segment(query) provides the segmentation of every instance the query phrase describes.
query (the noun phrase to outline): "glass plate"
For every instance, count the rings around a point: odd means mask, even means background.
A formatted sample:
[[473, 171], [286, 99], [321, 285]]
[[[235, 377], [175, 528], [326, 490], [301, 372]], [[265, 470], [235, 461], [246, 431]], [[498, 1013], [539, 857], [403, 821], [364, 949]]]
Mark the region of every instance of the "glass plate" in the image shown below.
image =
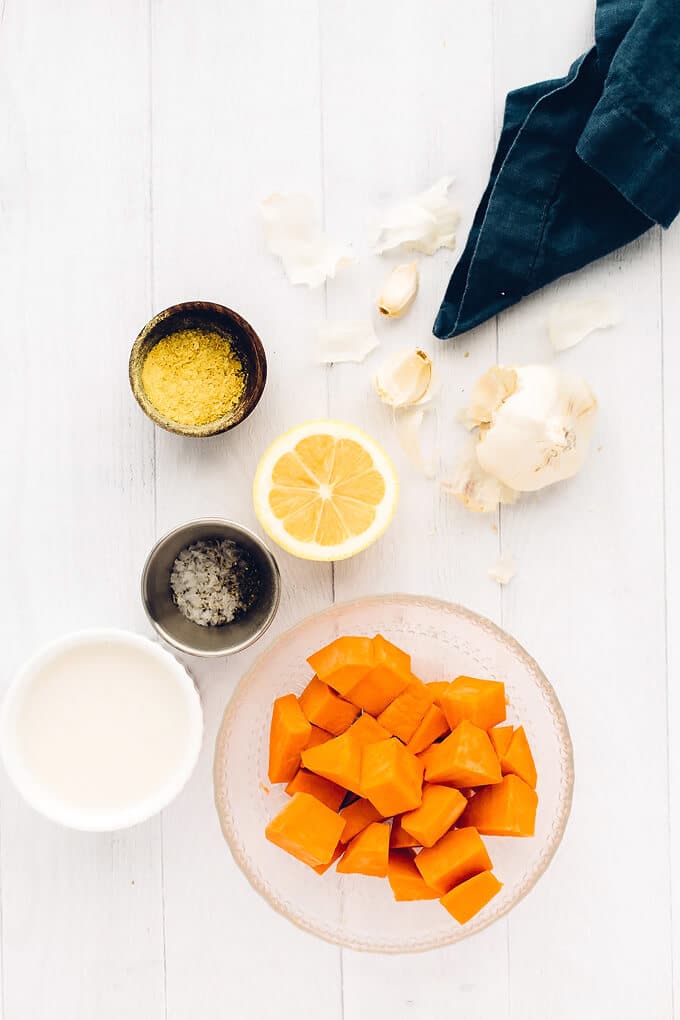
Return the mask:
[[[537, 664], [513, 638], [489, 621], [460, 606], [434, 599], [405, 595], [364, 598], [323, 610], [283, 634], [261, 655], [241, 681], [226, 710], [217, 739], [214, 767], [215, 801], [222, 829], [234, 857], [253, 886], [277, 911], [302, 928], [328, 940], [353, 949], [382, 952], [414, 952], [449, 945], [479, 931], [509, 911], [532, 888], [550, 862], [562, 838], [570, 810], [573, 781], [572, 746], [564, 714], [552, 688]], [[484, 910], [462, 927], [436, 901], [395, 903], [388, 881], [364, 876], [339, 876], [332, 868], [321, 877], [264, 839], [264, 827], [288, 800], [281, 785], [270, 787], [267, 777], [269, 724], [273, 699], [288, 692], [301, 693], [312, 674], [304, 658], [341, 634], [372, 635], [379, 633], [411, 653], [414, 672], [425, 681], [444, 680], [462, 674], [503, 679], [509, 701], [508, 720], [524, 724], [537, 764], [539, 804], [534, 839], [485, 837], [502, 889]]]

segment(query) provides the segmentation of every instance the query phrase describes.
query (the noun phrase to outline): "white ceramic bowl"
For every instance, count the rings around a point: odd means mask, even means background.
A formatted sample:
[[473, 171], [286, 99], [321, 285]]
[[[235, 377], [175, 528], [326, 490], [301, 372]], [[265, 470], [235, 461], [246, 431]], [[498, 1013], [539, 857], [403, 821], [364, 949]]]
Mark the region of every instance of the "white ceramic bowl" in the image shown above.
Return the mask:
[[[61, 638], [38, 651], [23, 667], [13, 680], [0, 711], [0, 754], [10, 778], [25, 800], [36, 810], [48, 818], [65, 826], [84, 831], [115, 831], [137, 824], [158, 813], [177, 796], [191, 775], [200, 752], [203, 730], [202, 711], [198, 692], [186, 669], [167, 651], [158, 644], [140, 635], [116, 629], [98, 629], [78, 632]], [[27, 717], [29, 698], [49, 665], [59, 663], [69, 654], [87, 651], [102, 646], [133, 655], [152, 664], [161, 699], [167, 682], [168, 700], [173, 706], [173, 733], [181, 742], [181, 748], [167, 768], [159, 768], [156, 776], [146, 782], [146, 788], [132, 794], [116, 806], [96, 804], [96, 793], [86, 808], [59, 794], [33, 770], [22, 745], [23, 722]], [[160, 712], [155, 720], [156, 730], [148, 726], [128, 697], [125, 708], [130, 712], [131, 724], [120, 743], [110, 749], [110, 765], [123, 768], [134, 761], [134, 752], [142, 748], [153, 751], [155, 739], [161, 740], [163, 725], [170, 726]], [[64, 709], [68, 706], [68, 695], [65, 691]], [[87, 770], [86, 759], [81, 766]]]
[[[279, 637], [258, 659], [242, 679], [227, 708], [217, 740], [214, 765], [215, 800], [222, 828], [234, 857], [255, 889], [277, 910], [299, 926], [330, 941], [355, 949], [394, 953], [427, 950], [457, 942], [503, 916], [532, 889], [549, 864], [561, 840], [569, 816], [573, 779], [572, 749], [566, 720], [552, 687], [537, 664], [515, 640], [491, 622], [462, 607], [431, 598], [395, 595], [365, 598], [332, 607], [309, 618]], [[265, 826], [287, 801], [282, 785], [271, 786], [267, 778], [268, 737], [273, 699], [288, 692], [301, 693], [312, 674], [305, 657], [343, 633], [373, 636], [378, 632], [412, 654], [414, 672], [425, 681], [448, 680], [460, 674], [496, 678], [506, 683], [509, 722], [524, 724], [537, 765], [539, 802], [535, 837], [527, 839], [484, 837], [503, 889], [478, 915], [461, 927], [436, 901], [394, 902], [388, 882], [357, 875], [339, 875], [333, 868], [321, 877], [265, 839]]]

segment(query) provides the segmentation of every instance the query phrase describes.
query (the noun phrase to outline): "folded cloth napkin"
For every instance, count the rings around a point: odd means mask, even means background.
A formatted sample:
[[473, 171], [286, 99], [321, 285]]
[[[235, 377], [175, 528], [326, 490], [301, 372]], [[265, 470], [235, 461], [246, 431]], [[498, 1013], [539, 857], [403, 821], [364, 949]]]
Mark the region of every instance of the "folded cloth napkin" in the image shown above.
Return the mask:
[[534, 84], [508, 94], [503, 127], [488, 184], [474, 219], [466, 245], [452, 276], [434, 326], [435, 336], [444, 339], [464, 333], [546, 284], [626, 244], [657, 223], [667, 228], [680, 210], [680, 0], [598, 0], [595, 18], [595, 46], [573, 64], [566, 78]]

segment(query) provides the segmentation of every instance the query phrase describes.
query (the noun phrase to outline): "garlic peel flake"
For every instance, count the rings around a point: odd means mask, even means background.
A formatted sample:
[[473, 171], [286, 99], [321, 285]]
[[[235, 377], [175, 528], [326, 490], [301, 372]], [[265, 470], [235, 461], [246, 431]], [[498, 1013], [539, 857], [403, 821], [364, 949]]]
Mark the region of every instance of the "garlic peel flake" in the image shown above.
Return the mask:
[[405, 199], [390, 207], [377, 218], [371, 229], [371, 241], [374, 251], [379, 254], [398, 248], [420, 252], [431, 255], [442, 247], [455, 248], [456, 228], [460, 220], [460, 212], [449, 202], [448, 193], [453, 177], [442, 177], [428, 189]]
[[375, 375], [374, 383], [377, 394], [384, 403], [396, 408], [410, 407], [424, 404], [430, 401], [434, 392], [436, 380], [432, 360], [426, 352], [420, 349], [412, 349], [397, 352], [386, 360]]
[[282, 194], [274, 193], [264, 200], [260, 207], [267, 242], [271, 251], [281, 259], [285, 271], [291, 284], [318, 287], [329, 278], [333, 278], [340, 266], [353, 260], [350, 246], [332, 241], [321, 228], [310, 197], [302, 194]]
[[424, 421], [425, 411], [421, 409], [413, 408], [399, 412], [396, 421], [397, 435], [402, 449], [412, 464], [428, 478], [433, 478], [436, 473], [436, 456], [433, 452], [428, 459], [423, 452], [421, 438], [421, 429]]
[[361, 362], [380, 344], [370, 320], [358, 320], [343, 322], [326, 322], [319, 328], [317, 336], [317, 353], [318, 361], [326, 364], [348, 362]]
[[515, 389], [517, 385], [517, 374], [515, 369], [497, 365], [491, 367], [475, 384], [466, 414], [467, 420], [474, 426], [490, 423], [496, 410], [500, 407], [503, 402]]
[[507, 584], [515, 576], [517, 569], [514, 558], [510, 554], [505, 554], [500, 556], [496, 562], [488, 571], [489, 578], [501, 585]]
[[482, 469], [477, 458], [474, 443], [470, 443], [459, 461], [452, 479], [440, 482], [442, 490], [456, 499], [469, 510], [480, 513], [494, 512], [500, 504], [511, 504], [516, 502], [519, 494]]
[[614, 300], [608, 295], [595, 295], [581, 300], [566, 300], [558, 302], [551, 308], [547, 321], [549, 339], [555, 351], [563, 351], [574, 346], [594, 331], [617, 325], [621, 320], [620, 312]]
[[377, 304], [380, 314], [386, 317], [397, 318], [403, 316], [413, 302], [417, 293], [419, 281], [419, 274], [416, 262], [398, 265], [390, 274], [385, 281], [378, 297]]

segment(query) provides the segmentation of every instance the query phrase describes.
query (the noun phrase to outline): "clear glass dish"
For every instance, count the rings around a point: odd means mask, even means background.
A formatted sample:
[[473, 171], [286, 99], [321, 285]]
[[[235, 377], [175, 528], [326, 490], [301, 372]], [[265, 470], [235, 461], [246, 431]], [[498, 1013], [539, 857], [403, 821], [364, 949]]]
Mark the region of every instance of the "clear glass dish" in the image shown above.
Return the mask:
[[[500, 918], [528, 893], [549, 864], [563, 836], [571, 805], [573, 781], [572, 747], [566, 720], [554, 691], [537, 664], [516, 641], [491, 622], [462, 607], [435, 599], [404, 595], [365, 598], [332, 607], [305, 620], [278, 638], [256, 661], [240, 683], [227, 709], [217, 738], [214, 767], [215, 801], [222, 829], [234, 857], [250, 882], [274, 909], [305, 930], [352, 949], [388, 953], [423, 951], [455, 943]], [[321, 877], [265, 840], [264, 827], [287, 800], [282, 786], [270, 787], [267, 776], [269, 726], [273, 699], [288, 692], [300, 693], [312, 674], [304, 658], [341, 634], [373, 635], [378, 632], [411, 653], [414, 672], [425, 681], [450, 679], [460, 674], [503, 679], [509, 700], [508, 721], [524, 724], [537, 764], [539, 801], [535, 838], [484, 838], [503, 888], [483, 911], [462, 927], [436, 901], [395, 903], [388, 881], [364, 876], [339, 876], [332, 868]]]

